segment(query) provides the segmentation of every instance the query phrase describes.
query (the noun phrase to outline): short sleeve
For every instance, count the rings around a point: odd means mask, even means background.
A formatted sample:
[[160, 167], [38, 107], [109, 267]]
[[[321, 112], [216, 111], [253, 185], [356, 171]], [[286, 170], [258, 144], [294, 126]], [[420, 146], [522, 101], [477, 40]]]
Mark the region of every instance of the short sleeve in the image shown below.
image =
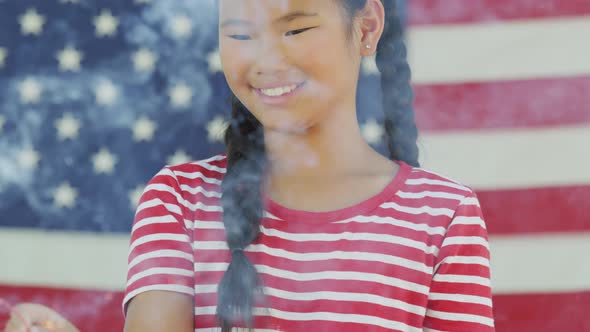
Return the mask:
[[469, 331], [488, 332], [495, 331], [493, 316], [493, 310], [491, 288], [490, 253], [488, 236], [486, 227], [478, 200], [475, 194], [471, 193], [461, 201], [448, 228], [435, 263], [434, 271], [424, 323], [424, 331]]
[[148, 182], [140, 200], [136, 212], [132, 228], [129, 248], [127, 282], [122, 307], [125, 316], [128, 303], [137, 295], [143, 292], [154, 290], [164, 290], [194, 296], [194, 273], [193, 256], [190, 233], [185, 225], [185, 208], [179, 184], [173, 172], [168, 168], [164, 168]]

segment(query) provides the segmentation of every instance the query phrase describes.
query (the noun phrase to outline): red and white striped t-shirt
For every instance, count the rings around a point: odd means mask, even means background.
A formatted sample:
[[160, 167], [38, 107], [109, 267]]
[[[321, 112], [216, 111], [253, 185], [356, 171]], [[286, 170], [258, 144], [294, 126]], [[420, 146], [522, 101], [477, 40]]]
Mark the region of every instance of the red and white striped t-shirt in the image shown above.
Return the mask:
[[[354, 206], [331, 212], [311, 212], [289, 209], [263, 196], [267, 211], [261, 223], [261, 236], [244, 250], [259, 272], [264, 285], [266, 307], [255, 307], [254, 331], [494, 331], [490, 279], [490, 258], [487, 232], [476, 195], [468, 187], [428, 171], [401, 163], [399, 173], [380, 193]], [[209, 159], [163, 168], [148, 184], [138, 207], [131, 235], [127, 284], [123, 307], [137, 294], [151, 290], [164, 290], [192, 295], [195, 304], [194, 331], [220, 331], [216, 320], [217, 286], [231, 258], [225, 241], [220, 200], [220, 184], [226, 170], [226, 155], [218, 155]]]

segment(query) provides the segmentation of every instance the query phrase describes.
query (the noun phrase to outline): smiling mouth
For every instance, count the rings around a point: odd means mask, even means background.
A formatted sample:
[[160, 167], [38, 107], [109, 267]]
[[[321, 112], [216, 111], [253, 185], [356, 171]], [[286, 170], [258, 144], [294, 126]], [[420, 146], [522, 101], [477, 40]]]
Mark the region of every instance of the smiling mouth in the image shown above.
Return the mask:
[[301, 89], [302, 86], [305, 85], [305, 81], [303, 82], [274, 88], [266, 89], [256, 88], [252, 87], [252, 88], [260, 99], [264, 104], [277, 106], [281, 105], [285, 105], [291, 101], [297, 94]]
[[304, 82], [300, 82], [302, 83], [299, 83], [287, 85], [271, 88], [255, 88], [253, 89], [261, 95], [267, 97], [279, 97], [291, 94], [294, 91], [304, 84]]

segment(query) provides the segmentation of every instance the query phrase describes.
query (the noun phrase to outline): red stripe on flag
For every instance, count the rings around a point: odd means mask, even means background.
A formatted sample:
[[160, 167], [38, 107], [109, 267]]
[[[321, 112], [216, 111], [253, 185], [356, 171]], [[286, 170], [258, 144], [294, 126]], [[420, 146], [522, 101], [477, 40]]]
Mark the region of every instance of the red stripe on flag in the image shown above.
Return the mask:
[[408, 5], [408, 19], [410, 25], [479, 22], [489, 22], [501, 20], [532, 19], [552, 17], [585, 15], [590, 14], [590, 1], [586, 0], [465, 0], [409, 0]]
[[585, 207], [590, 200], [590, 186], [566, 186], [562, 187], [551, 187], [505, 190], [477, 191], [488, 230], [490, 234], [526, 234], [552, 232], [571, 232], [590, 231], [590, 208]]
[[[590, 306], [590, 291], [575, 293], [547, 294], [513, 294], [493, 295], [496, 330], [504, 332], [561, 331], [590, 331], [590, 321], [585, 312]], [[82, 331], [122, 331], [124, 323], [120, 308], [123, 292], [115, 292], [32, 287], [16, 287], [0, 286], [0, 298], [13, 305], [24, 302], [33, 302], [47, 305], [71, 320]], [[0, 329], [4, 326], [8, 318], [7, 311], [0, 306]]]
[[549, 126], [578, 124], [590, 121], [590, 77], [579, 77], [575, 78], [566, 78], [456, 84], [417, 85], [415, 89], [416, 95], [415, 107], [417, 124], [420, 130], [443, 131], [456, 129], [463, 130], [498, 128], [538, 127]]
[[503, 332], [562, 331], [590, 331], [590, 319], [587, 312], [590, 307], [590, 291], [585, 292], [556, 294], [521, 294], [495, 295], [493, 299], [495, 310], [495, 316], [496, 330]]

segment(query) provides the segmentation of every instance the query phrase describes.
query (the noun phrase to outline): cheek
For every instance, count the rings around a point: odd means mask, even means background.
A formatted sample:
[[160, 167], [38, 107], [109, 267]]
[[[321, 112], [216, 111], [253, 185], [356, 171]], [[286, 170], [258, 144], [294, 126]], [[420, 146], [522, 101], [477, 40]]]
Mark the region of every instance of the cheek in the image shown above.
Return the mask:
[[[351, 71], [352, 62], [348, 52], [350, 51], [344, 41], [340, 41], [345, 37], [340, 37], [337, 33], [329, 32], [318, 34], [318, 35], [306, 41], [305, 49], [299, 56], [301, 66], [310, 74], [316, 77], [317, 80], [330, 85], [337, 84], [342, 84], [353, 71]], [[313, 56], [308, 55], [313, 54]]]
[[222, 65], [222, 69], [225, 76], [226, 80], [230, 86], [233, 85], [234, 81], [238, 75], [240, 70], [240, 66], [239, 61], [237, 61], [236, 57], [231, 56], [231, 51], [227, 48], [220, 49], [220, 56]]
[[241, 47], [237, 47], [229, 45], [220, 45], [220, 57], [221, 59], [223, 72], [229, 85], [233, 87], [237, 85], [240, 81], [245, 79], [246, 74], [251, 61], [249, 59], [252, 57], [248, 54], [248, 50]]

